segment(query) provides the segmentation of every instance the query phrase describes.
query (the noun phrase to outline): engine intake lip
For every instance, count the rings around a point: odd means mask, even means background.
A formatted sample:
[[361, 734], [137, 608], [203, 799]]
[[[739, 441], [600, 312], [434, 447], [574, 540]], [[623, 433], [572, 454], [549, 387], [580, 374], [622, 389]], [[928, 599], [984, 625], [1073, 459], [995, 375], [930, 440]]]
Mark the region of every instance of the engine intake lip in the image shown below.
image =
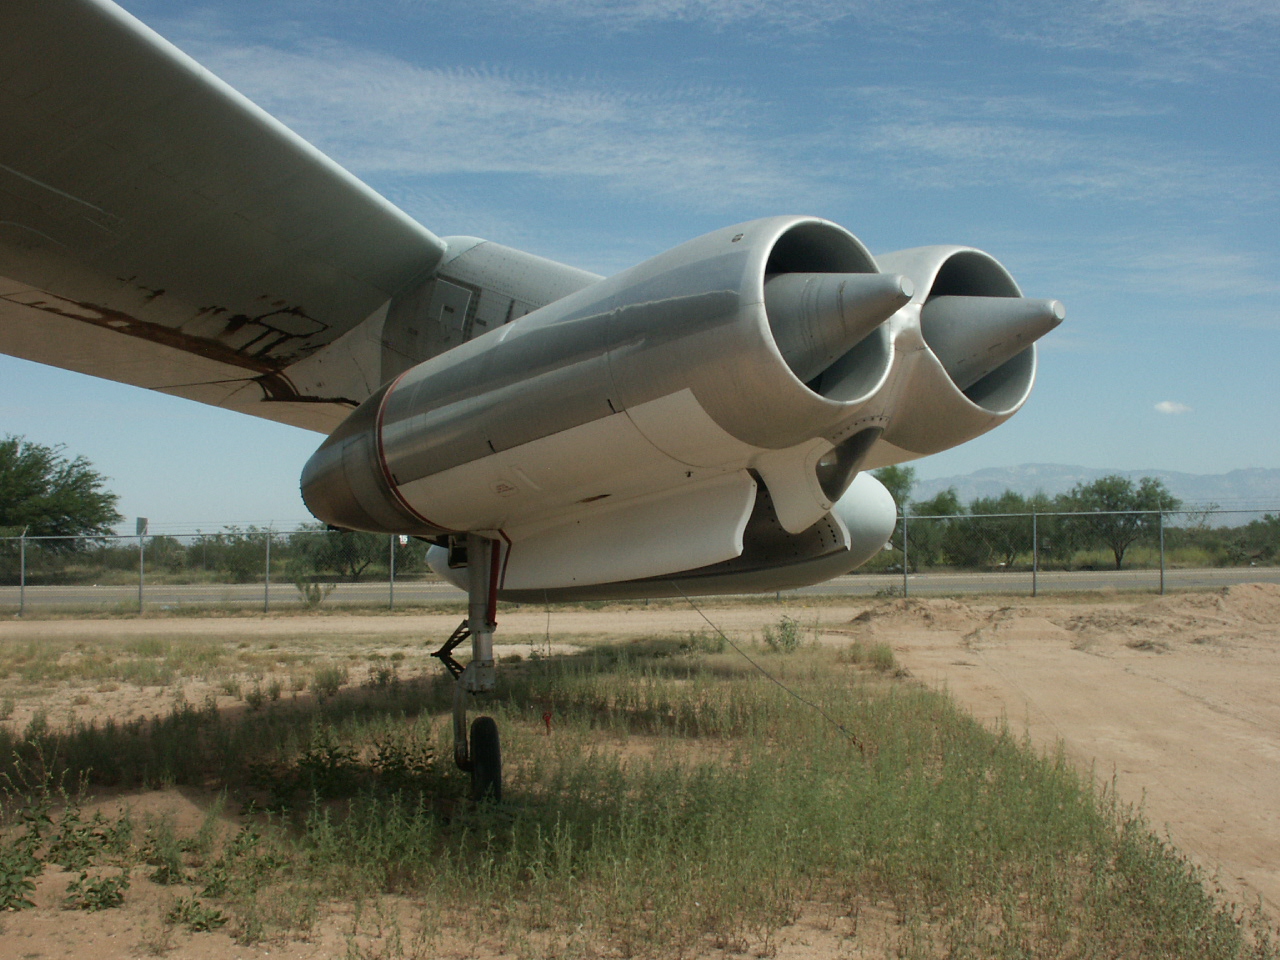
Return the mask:
[[[1024, 294], [1005, 267], [987, 253], [975, 249], [955, 247], [937, 250], [931, 275], [922, 278], [916, 295], [922, 303], [942, 296], [1006, 298], [1020, 298]], [[1017, 411], [1027, 399], [1034, 383], [1037, 365], [1036, 347], [1032, 344], [977, 381], [958, 391], [965, 399], [984, 412], [999, 416], [1007, 416]], [[904, 255], [927, 253], [928, 247], [918, 251], [904, 251]], [[925, 336], [926, 346], [937, 356], [934, 346]], [[881, 257], [882, 269], [887, 259], [892, 264], [893, 258]]]
[[[759, 277], [759, 295], [763, 305], [765, 283], [778, 275], [791, 273], [876, 274], [881, 272], [869, 251], [852, 233], [829, 221], [812, 219], [793, 222], [776, 237], [769, 249], [763, 272]], [[891, 370], [894, 353], [893, 339], [882, 324], [819, 374], [806, 382], [800, 380], [782, 354], [772, 325], [774, 321], [765, 308], [764, 319], [773, 349], [794, 380], [804, 386], [808, 395], [846, 407], [863, 403], [883, 385]]]
[[764, 273], [760, 278], [759, 295], [763, 300], [765, 279], [782, 273], [879, 273], [875, 260], [867, 249], [853, 234], [833, 223], [817, 219], [797, 222], [783, 231], [772, 244], [765, 264]]

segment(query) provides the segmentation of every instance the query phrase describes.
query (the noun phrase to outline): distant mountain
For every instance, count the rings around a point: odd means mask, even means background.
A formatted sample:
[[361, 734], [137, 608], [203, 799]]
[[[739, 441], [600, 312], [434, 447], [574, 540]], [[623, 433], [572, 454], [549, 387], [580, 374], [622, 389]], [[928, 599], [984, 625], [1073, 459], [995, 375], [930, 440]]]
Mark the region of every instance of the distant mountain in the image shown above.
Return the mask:
[[912, 500], [924, 500], [949, 487], [954, 487], [963, 504], [979, 497], [997, 496], [1009, 488], [1025, 496], [1040, 491], [1051, 496], [1068, 491], [1078, 483], [1089, 483], [1103, 476], [1117, 474], [1136, 480], [1147, 475], [1162, 480], [1171, 493], [1189, 506], [1203, 506], [1214, 502], [1224, 509], [1272, 510], [1280, 507], [1280, 469], [1247, 468], [1216, 475], [1202, 475], [1155, 469], [1130, 471], [1055, 464], [1025, 464], [1014, 467], [982, 469], [969, 474], [918, 481], [912, 491]]

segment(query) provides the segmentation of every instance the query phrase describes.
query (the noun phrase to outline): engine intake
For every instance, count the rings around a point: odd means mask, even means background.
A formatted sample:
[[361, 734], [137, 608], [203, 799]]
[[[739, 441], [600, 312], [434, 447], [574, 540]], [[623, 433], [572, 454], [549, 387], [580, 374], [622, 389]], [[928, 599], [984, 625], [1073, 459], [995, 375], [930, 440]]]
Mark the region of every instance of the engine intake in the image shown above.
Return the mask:
[[799, 380], [808, 384], [858, 344], [911, 299], [915, 287], [909, 278], [894, 274], [789, 273], [767, 279], [764, 287], [766, 308], [771, 332], [782, 356]]
[[932, 297], [921, 309], [921, 331], [926, 343], [937, 357], [958, 389], [965, 391], [1021, 352], [1061, 323], [1065, 316], [1064, 306], [1056, 300], [954, 296]]

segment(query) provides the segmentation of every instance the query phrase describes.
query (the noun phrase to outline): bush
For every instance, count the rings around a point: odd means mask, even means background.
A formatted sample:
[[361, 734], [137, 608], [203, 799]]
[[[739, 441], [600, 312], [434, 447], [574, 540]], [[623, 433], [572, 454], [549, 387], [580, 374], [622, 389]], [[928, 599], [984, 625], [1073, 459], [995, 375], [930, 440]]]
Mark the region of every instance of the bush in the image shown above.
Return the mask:
[[802, 642], [801, 628], [798, 620], [784, 615], [776, 626], [766, 626], [763, 635], [764, 643], [772, 650], [776, 652], [792, 652], [799, 648]]
[[319, 699], [323, 700], [333, 697], [348, 680], [348, 673], [345, 668], [334, 666], [327, 666], [316, 669], [311, 686]]

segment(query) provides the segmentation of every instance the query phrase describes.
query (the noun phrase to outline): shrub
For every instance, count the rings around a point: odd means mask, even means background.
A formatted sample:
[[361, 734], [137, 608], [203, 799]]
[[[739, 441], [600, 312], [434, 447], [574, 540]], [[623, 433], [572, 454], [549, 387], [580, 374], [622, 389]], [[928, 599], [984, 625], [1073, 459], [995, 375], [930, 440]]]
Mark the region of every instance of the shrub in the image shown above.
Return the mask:
[[772, 650], [776, 652], [792, 652], [800, 647], [802, 640], [800, 623], [797, 619], [784, 615], [776, 626], [766, 626], [763, 635], [764, 642]]
[[312, 680], [312, 687], [318, 698], [325, 700], [337, 694], [338, 690], [348, 681], [348, 673], [345, 668], [334, 666], [325, 666], [317, 669]]

